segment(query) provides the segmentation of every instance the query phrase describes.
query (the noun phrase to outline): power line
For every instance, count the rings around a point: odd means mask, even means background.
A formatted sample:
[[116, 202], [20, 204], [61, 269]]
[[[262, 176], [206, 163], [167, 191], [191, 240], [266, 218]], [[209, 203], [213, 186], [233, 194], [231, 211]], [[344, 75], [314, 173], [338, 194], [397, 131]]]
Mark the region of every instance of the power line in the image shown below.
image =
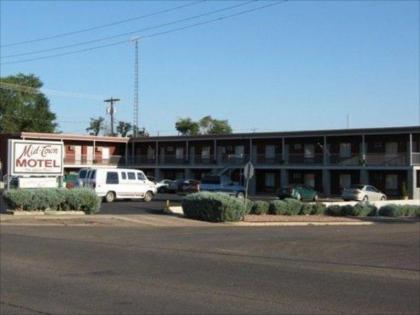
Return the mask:
[[139, 16], [117, 21], [87, 28], [74, 31], [67, 32], [49, 36], [28, 40], [2, 45], [0, 47], [9, 47], [16, 46], [24, 44], [31, 43], [53, 39], [62, 37], [66, 37], [71, 35], [78, 34], [95, 30], [99, 29], [113, 26], [129, 22], [154, 16], [178, 10], [184, 8], [199, 4], [207, 0], [201, 0], [199, 1], [195, 1], [191, 3], [184, 4], [176, 7], [165, 9], [147, 14]]
[[[250, 13], [259, 10], [278, 5], [287, 1], [288, 0], [284, 0], [280, 2], [277, 2], [262, 6], [242, 11], [232, 14], [201, 22], [196, 23], [181, 27], [151, 34], [140, 37], [140, 39], [144, 39], [151, 38], [175, 32], [199, 26], [212, 23], [242, 15]], [[109, 47], [115, 46], [127, 43], [131, 40], [123, 40], [117, 42], [96, 46], [86, 48], [63, 53], [54, 54], [40, 57], [20, 60], [10, 62], [2, 63], [0, 65], [16, 64], [52, 58], [80, 53], [94, 50]]]
[[172, 25], [207, 16], [219, 13], [225, 11], [229, 10], [249, 4], [253, 2], [262, 1], [260, 0], [251, 0], [249, 1], [224, 8], [215, 10], [209, 12], [180, 19], [169, 22], [151, 26], [140, 29], [133, 31], [121, 33], [115, 35], [107, 36], [91, 40], [60, 46], [49, 48], [33, 51], [26, 52], [3, 56], [0, 59], [4, 59], [23, 56], [31, 55], [58, 50], [90, 44], [130, 35], [139, 33]]

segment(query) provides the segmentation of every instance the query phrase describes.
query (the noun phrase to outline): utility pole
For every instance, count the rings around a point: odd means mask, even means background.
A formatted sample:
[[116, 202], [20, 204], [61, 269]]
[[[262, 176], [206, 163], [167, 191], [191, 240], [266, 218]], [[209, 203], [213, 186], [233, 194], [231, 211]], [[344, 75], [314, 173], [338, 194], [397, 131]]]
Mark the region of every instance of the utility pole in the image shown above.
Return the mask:
[[111, 120], [111, 136], [114, 136], [114, 116], [115, 112], [114, 103], [115, 103], [121, 100], [116, 98], [110, 97], [112, 98], [110, 98], [103, 101], [110, 104], [111, 105], [107, 108], [107, 112], [110, 116]]
[[134, 70], [134, 91], [133, 112], [133, 135], [135, 138], [138, 134], [139, 126], [139, 117], [138, 119], [139, 111], [139, 54], [138, 45], [139, 37], [137, 37], [133, 39], [135, 47]]

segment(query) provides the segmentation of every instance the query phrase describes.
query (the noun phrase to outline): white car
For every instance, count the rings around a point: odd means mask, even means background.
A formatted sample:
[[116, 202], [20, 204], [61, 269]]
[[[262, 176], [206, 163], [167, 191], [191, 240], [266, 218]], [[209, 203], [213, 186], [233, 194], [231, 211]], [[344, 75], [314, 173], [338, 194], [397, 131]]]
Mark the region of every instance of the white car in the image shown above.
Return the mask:
[[387, 199], [386, 195], [373, 186], [369, 185], [354, 185], [349, 188], [343, 190], [342, 197], [345, 201], [351, 200], [362, 201], [366, 201], [364, 202], [371, 201], [385, 200]]
[[117, 199], [142, 199], [147, 202], [151, 201], [157, 192], [157, 189], [155, 184], [147, 178], [143, 172], [139, 170], [129, 169], [103, 168], [98, 168], [96, 169], [90, 169], [88, 172], [86, 186], [94, 189], [97, 195], [104, 198], [106, 202], [112, 202]]

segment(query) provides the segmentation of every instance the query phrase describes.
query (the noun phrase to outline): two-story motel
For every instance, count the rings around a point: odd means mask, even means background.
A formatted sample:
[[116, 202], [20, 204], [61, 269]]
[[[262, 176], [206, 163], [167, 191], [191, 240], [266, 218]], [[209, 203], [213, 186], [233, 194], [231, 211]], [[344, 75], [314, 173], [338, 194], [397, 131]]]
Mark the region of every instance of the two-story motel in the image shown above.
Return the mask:
[[[225, 172], [238, 182], [242, 180], [241, 172], [245, 163], [252, 161], [255, 167], [255, 176], [251, 182], [251, 193], [275, 193], [279, 188], [290, 184], [305, 183], [312, 186], [325, 195], [339, 195], [342, 188], [361, 183], [374, 185], [391, 197], [401, 195], [401, 188], [405, 184], [411, 197], [420, 199], [420, 126], [404, 127], [308, 131], [257, 133], [245, 133], [225, 135], [175, 136], [166, 136], [128, 139], [130, 138], [84, 136], [60, 134], [21, 133], [15, 138], [54, 140], [64, 141], [65, 147], [65, 170], [69, 172], [88, 166], [126, 166], [141, 169], [148, 175], [158, 179], [193, 178], [198, 179], [211, 172]], [[6, 139], [5, 135], [0, 135], [0, 158], [5, 161], [1, 139]]]

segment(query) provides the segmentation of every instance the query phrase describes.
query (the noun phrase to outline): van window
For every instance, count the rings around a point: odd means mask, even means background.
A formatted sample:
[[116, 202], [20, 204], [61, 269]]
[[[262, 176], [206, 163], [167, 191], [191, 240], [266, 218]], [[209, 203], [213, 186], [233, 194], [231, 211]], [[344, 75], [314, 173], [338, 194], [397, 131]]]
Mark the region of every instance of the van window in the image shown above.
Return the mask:
[[81, 170], [79, 173], [79, 178], [85, 179], [83, 178], [85, 178], [87, 174], [87, 170]]
[[137, 179], [140, 180], [145, 180], [146, 179], [144, 174], [143, 174], [139, 172], [137, 174]]
[[94, 179], [96, 176], [96, 170], [92, 170], [89, 174], [89, 179]]
[[127, 173], [128, 175], [128, 179], [131, 180], [135, 180], [135, 173], [133, 172], [129, 172]]
[[107, 172], [106, 183], [107, 184], [119, 184], [118, 173], [116, 172]]
[[125, 180], [126, 178], [126, 173], [125, 172], [121, 172], [122, 178], [123, 179]]

